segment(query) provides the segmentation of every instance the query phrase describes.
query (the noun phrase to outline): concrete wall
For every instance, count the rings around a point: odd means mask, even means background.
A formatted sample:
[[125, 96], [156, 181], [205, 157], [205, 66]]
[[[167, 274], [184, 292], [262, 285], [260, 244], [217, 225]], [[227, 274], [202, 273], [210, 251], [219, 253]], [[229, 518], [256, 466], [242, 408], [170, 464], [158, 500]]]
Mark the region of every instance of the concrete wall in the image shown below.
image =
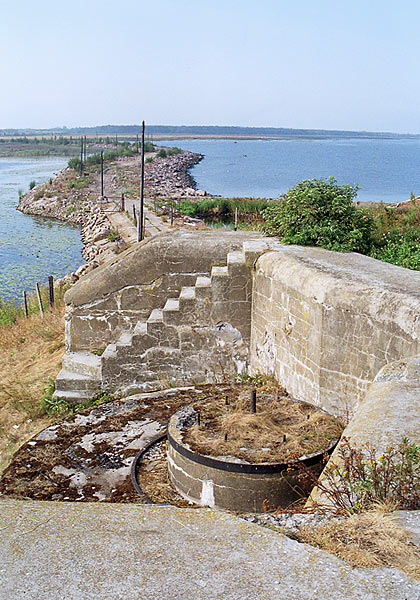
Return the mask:
[[256, 263], [254, 276], [251, 330], [250, 369], [252, 373], [261, 372], [274, 375], [293, 396], [315, 404], [335, 414], [353, 414], [371, 381], [386, 363], [419, 353], [420, 317], [420, 273], [404, 269], [357, 254], [340, 254], [317, 248], [286, 246], [263, 254]]
[[208, 275], [213, 265], [225, 265], [227, 253], [241, 248], [244, 240], [250, 237], [249, 233], [219, 232], [206, 231], [202, 232], [177, 231], [156, 236], [138, 244], [128, 250], [116, 259], [105, 264], [81, 279], [66, 295], [66, 342], [67, 350], [72, 352], [97, 350], [116, 340], [123, 331], [132, 330], [139, 321], [146, 320], [154, 308], [161, 308], [169, 297], [177, 297], [182, 287], [193, 285], [198, 275]]
[[[371, 446], [375, 451], [377, 458], [390, 447], [397, 447], [404, 437], [408, 438], [412, 442], [420, 444], [420, 356], [418, 355], [407, 360], [397, 361], [389, 364], [382, 368], [369, 388], [363, 401], [343, 433], [342, 439], [347, 439], [350, 446], [364, 452]], [[319, 488], [314, 488], [309, 501], [309, 505], [316, 503], [327, 507], [331, 504], [327, 495], [320, 492]], [[325, 470], [331, 469], [332, 464], [342, 468], [342, 460], [340, 456], [340, 448], [343, 442], [339, 442]], [[324, 486], [329, 486], [324, 472], [321, 478]]]

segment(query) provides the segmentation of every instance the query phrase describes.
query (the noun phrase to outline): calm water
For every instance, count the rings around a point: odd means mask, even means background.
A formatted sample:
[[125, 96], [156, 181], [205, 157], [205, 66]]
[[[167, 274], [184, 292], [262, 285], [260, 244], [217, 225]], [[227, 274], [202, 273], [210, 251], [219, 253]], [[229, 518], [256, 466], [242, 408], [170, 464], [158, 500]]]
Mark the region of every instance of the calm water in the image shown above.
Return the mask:
[[0, 158], [0, 297], [4, 299], [20, 299], [23, 290], [32, 291], [36, 282], [46, 283], [49, 275], [59, 278], [76, 269], [83, 261], [81, 254], [82, 244], [79, 228], [50, 219], [25, 215], [16, 210], [19, 189], [27, 191], [32, 180], [39, 184], [46, 181], [67, 164], [68, 158], [44, 158], [36, 159]]
[[408, 199], [411, 191], [420, 196], [420, 140], [325, 140], [279, 140], [271, 141], [191, 140], [163, 141], [158, 143], [167, 146], [177, 146], [206, 155], [205, 159], [190, 171], [197, 183], [197, 187], [211, 193], [229, 197], [277, 197], [301, 180], [333, 176], [340, 184], [355, 183], [359, 186], [358, 199], [364, 201], [398, 202]]

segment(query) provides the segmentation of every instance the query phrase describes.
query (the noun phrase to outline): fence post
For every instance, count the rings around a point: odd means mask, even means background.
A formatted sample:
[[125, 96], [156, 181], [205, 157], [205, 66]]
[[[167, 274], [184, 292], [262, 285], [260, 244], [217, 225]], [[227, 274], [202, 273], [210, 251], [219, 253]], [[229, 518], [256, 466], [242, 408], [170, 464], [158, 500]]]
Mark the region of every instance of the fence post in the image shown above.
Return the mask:
[[53, 307], [54, 305], [54, 280], [53, 276], [49, 276], [48, 278], [49, 288], [49, 303], [50, 307]]
[[235, 216], [234, 231], [237, 231], [238, 221], [238, 209], [236, 206], [235, 211]]
[[36, 282], [36, 292], [38, 300], [40, 311], [40, 312], [43, 318], [44, 315], [44, 311], [41, 297], [39, 284], [40, 283]]
[[121, 211], [124, 212], [125, 210], [125, 198], [124, 193], [122, 193], [121, 198]]
[[25, 317], [28, 318], [28, 311], [27, 296], [26, 291], [23, 291], [23, 302]]
[[133, 214], [134, 222], [137, 226], [137, 219], [135, 206], [133, 203]]

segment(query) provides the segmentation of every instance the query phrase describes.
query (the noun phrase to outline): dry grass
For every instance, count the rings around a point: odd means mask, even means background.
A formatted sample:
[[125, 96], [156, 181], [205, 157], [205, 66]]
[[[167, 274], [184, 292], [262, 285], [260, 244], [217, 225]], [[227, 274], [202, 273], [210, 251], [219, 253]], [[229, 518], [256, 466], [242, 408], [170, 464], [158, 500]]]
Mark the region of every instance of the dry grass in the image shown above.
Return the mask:
[[64, 307], [62, 302], [51, 311], [47, 311], [43, 320], [39, 314], [31, 315], [29, 319], [19, 318], [14, 324], [0, 326], [0, 473], [4, 469], [13, 454], [19, 446], [36, 432], [49, 424], [52, 419], [41, 414], [39, 400], [50, 379], [54, 379], [60, 369], [61, 359], [64, 352]]
[[391, 514], [380, 511], [373, 511], [351, 516], [343, 521], [333, 521], [327, 525], [316, 528], [302, 528], [298, 535], [300, 541], [306, 542], [328, 551], [349, 563], [354, 567], [394, 567], [399, 569], [415, 579], [420, 580], [420, 549], [410, 541], [407, 532], [397, 524], [395, 517]]
[[251, 414], [249, 407], [249, 390], [226, 405], [222, 399], [208, 399], [202, 403], [198, 403], [194, 406], [200, 414], [200, 424], [186, 431], [184, 438], [194, 451], [213, 456], [230, 455], [252, 462], [283, 461], [326, 449], [332, 440], [340, 437], [343, 427], [338, 420], [306, 404], [293, 401], [286, 397], [277, 397], [276, 393], [259, 393], [257, 401], [257, 414]]

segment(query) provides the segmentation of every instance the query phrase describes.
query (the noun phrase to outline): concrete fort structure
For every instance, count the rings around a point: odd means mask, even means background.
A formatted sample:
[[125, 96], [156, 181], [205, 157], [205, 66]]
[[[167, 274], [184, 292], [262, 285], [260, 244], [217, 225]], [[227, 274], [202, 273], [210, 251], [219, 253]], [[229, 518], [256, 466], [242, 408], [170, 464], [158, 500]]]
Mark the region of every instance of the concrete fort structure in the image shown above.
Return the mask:
[[388, 364], [420, 353], [420, 273], [401, 268], [354, 253], [342, 254], [316, 248], [281, 245], [275, 238], [267, 238], [251, 232], [194, 232], [179, 231], [156, 236], [136, 245], [112, 261], [85, 276], [66, 295], [66, 352], [56, 384], [56, 395], [76, 402], [99, 389], [148, 390], [168, 385], [217, 381], [245, 372], [273, 375], [292, 396], [317, 405], [334, 414], [353, 415], [371, 383], [381, 368]]

